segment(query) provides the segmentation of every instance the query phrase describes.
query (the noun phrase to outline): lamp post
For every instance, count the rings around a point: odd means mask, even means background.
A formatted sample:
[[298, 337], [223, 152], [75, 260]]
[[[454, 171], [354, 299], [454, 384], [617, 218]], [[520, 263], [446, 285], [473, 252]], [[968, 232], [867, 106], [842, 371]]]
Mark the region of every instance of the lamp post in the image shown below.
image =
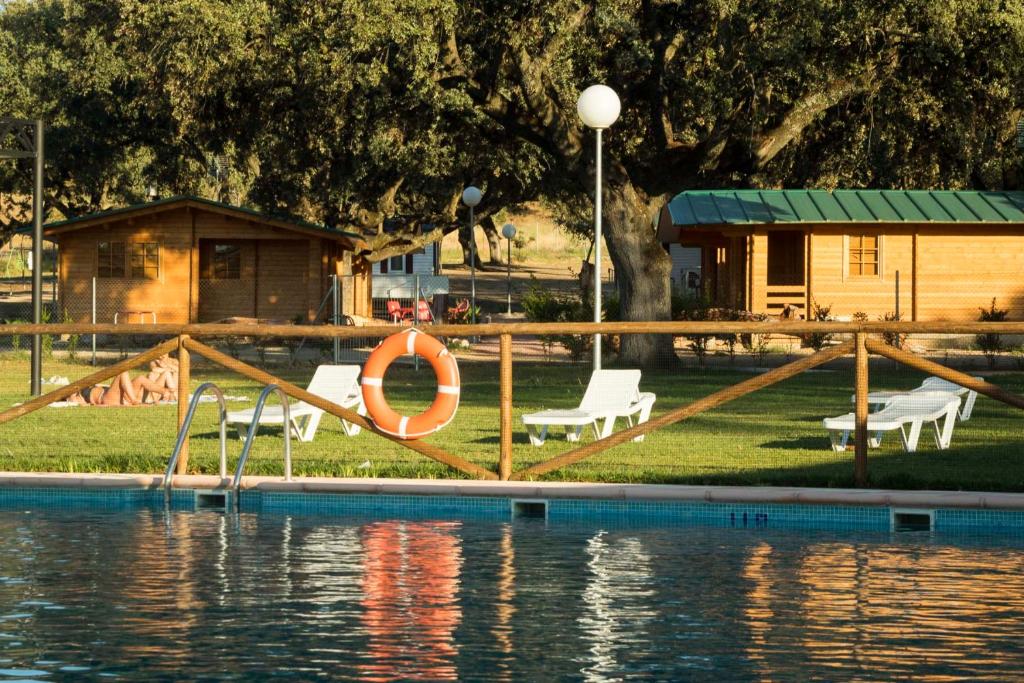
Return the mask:
[[470, 269], [471, 271], [471, 292], [470, 307], [471, 323], [476, 325], [475, 284], [475, 264], [476, 258], [475, 235], [475, 226], [474, 209], [480, 202], [482, 198], [482, 193], [476, 186], [469, 186], [462, 192], [462, 201], [469, 209], [469, 234], [471, 257]]
[[[579, 97], [577, 104], [577, 112], [584, 124], [596, 131], [595, 186], [595, 212], [594, 216], [595, 236], [594, 300], [594, 323], [600, 323], [602, 319], [601, 286], [602, 232], [602, 132], [617, 120], [621, 109], [620, 101], [615, 91], [604, 85], [594, 85], [585, 89]], [[601, 370], [601, 334], [594, 335], [594, 370]]]
[[511, 249], [512, 241], [516, 234], [516, 227], [511, 223], [506, 223], [502, 229], [502, 234], [507, 240], [508, 247], [507, 260], [507, 314], [511, 315], [512, 311], [511, 300]]

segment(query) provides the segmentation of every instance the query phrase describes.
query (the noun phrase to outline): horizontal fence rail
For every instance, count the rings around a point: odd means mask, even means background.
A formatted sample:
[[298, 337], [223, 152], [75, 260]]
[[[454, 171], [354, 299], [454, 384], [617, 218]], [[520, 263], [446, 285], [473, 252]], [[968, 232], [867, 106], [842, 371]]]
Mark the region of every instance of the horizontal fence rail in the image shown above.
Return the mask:
[[[675, 335], [720, 334], [770, 334], [781, 335], [832, 334], [998, 334], [1017, 335], [1024, 334], [1024, 322], [835, 322], [795, 321], [761, 322], [666, 321], [660, 322], [542, 323], [492, 323], [472, 325], [421, 325], [416, 329], [434, 336], [481, 336], [520, 335], [667, 334]], [[397, 332], [394, 325], [353, 326], [315, 325], [193, 324], [124, 325], [75, 323], [40, 324], [18, 324], [0, 325], [0, 336], [45, 334], [54, 335], [77, 334], [94, 334], [120, 336], [170, 336], [213, 337], [219, 336], [332, 338], [385, 337]]]

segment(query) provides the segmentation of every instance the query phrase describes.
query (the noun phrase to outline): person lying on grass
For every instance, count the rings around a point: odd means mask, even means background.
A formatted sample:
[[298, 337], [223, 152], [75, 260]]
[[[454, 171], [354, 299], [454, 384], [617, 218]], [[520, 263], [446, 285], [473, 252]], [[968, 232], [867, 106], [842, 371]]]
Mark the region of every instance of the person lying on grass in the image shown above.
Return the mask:
[[[110, 386], [98, 385], [86, 388], [69, 396], [67, 400], [72, 403], [83, 405], [112, 406], [131, 406], [157, 402], [166, 399], [172, 399], [175, 393], [173, 387], [168, 387], [165, 383], [152, 380], [147, 376], [139, 376], [133, 380], [126, 370], [117, 376]], [[167, 374], [162, 372], [160, 378], [166, 378]]]
[[[170, 400], [175, 400], [178, 381], [178, 363], [176, 359], [172, 358], [166, 354], [150, 362], [150, 371], [146, 378], [157, 385], [170, 390], [170, 395], [164, 397]], [[150, 396], [153, 400], [149, 402], [155, 402], [160, 399]]]

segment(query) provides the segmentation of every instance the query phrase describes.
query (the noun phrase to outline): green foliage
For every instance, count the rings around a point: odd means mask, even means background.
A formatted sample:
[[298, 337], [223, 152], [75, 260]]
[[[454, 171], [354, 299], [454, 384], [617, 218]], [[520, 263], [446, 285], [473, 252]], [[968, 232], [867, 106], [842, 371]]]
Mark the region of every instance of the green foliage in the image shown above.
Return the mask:
[[[882, 342], [900, 349], [904, 348], [907, 340], [907, 335], [902, 333], [894, 332], [885, 332], [881, 333]], [[887, 313], [879, 318], [880, 321], [887, 322], [897, 322], [901, 320], [901, 316], [895, 313]]]
[[[994, 367], [997, 356], [1004, 348], [1001, 335], [992, 333], [984, 333], [975, 336], [975, 345], [983, 352], [990, 367]], [[996, 308], [996, 299], [993, 298], [988, 309], [979, 307], [980, 314], [978, 320], [982, 322], [1002, 322], [1007, 320], [1008, 310]]]
[[[41, 335], [41, 341], [40, 339], [42, 357], [46, 359], [52, 358], [53, 354], [53, 335]], [[52, 314], [50, 308], [44, 305], [41, 311], [41, 321], [43, 324], [47, 324], [51, 322]]]
[[[578, 297], [560, 295], [542, 286], [534, 278], [520, 302], [528, 320], [532, 322], [585, 322], [591, 320], [593, 315], [593, 308], [580, 301]], [[553, 343], [558, 343], [568, 351], [573, 362], [579, 362], [591, 349], [593, 341], [591, 335], [543, 335], [540, 340], [548, 349]]]
[[[72, 361], [76, 360], [78, 348], [80, 341], [81, 334], [70, 334], [65, 347], [67, 352], [68, 359]], [[66, 323], [74, 322], [66, 309], [63, 316], [63, 322]]]
[[[802, 343], [816, 351], [822, 350], [831, 340], [833, 336], [832, 333], [813, 333], [800, 336]], [[831, 320], [831, 305], [823, 306], [812, 300], [811, 303], [811, 314], [809, 319], [815, 321], [826, 321]]]

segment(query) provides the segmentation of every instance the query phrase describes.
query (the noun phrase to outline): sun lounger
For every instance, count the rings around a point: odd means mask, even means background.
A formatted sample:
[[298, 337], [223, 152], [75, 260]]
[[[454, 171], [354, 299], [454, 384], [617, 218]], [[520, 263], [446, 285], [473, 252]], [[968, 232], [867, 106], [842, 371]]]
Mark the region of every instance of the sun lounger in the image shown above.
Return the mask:
[[[358, 380], [360, 367], [356, 365], [321, 365], [317, 369], [307, 388], [309, 392], [346, 408], [355, 408], [358, 414], [365, 415], [361, 390]], [[312, 441], [324, 412], [317, 408], [301, 401], [290, 406], [291, 429], [294, 436], [304, 442]], [[254, 408], [242, 411], [230, 412], [227, 416], [227, 423], [234, 425], [241, 439], [245, 439], [254, 414]], [[282, 406], [278, 405], [266, 405], [260, 417], [260, 425], [282, 425], [284, 420]], [[356, 436], [360, 431], [361, 427], [342, 420], [343, 431], [349, 436]]]
[[[977, 392], [952, 382], [933, 376], [928, 376], [920, 386], [909, 391], [877, 391], [868, 393], [868, 401], [871, 406], [885, 407], [894, 397], [926, 392], [933, 392], [937, 391], [951, 393], [963, 398], [963, 402], [958, 412], [958, 416], [961, 421], [969, 421], [977, 398]], [[851, 395], [851, 401], [855, 401], [855, 395]], [[982, 380], [979, 376], [973, 379]]]
[[[625, 418], [628, 425], [643, 423], [649, 419], [657, 395], [649, 392], [640, 392], [638, 387], [641, 377], [641, 370], [598, 370], [593, 373], [583, 398], [577, 409], [560, 409], [546, 410], [521, 416], [533, 446], [541, 446], [545, 442], [549, 428], [553, 426], [565, 426], [567, 440], [571, 442], [578, 441], [584, 428], [590, 425], [597, 439], [612, 435], [617, 417]], [[634, 438], [634, 441], [643, 441], [642, 435]]]
[[[877, 436], [868, 443], [873, 446], [880, 443], [880, 433], [899, 429], [902, 445], [907, 452], [915, 452], [923, 424], [928, 423], [932, 424], [936, 444], [939, 449], [945, 449], [949, 447], [961, 399], [953, 393], [933, 391], [916, 391], [895, 396], [879, 411], [868, 415], [867, 430]], [[841, 416], [824, 419], [823, 424], [829, 432], [832, 448], [838, 452], [844, 451], [849, 440], [849, 435], [855, 428], [855, 413], [848, 413]]]

